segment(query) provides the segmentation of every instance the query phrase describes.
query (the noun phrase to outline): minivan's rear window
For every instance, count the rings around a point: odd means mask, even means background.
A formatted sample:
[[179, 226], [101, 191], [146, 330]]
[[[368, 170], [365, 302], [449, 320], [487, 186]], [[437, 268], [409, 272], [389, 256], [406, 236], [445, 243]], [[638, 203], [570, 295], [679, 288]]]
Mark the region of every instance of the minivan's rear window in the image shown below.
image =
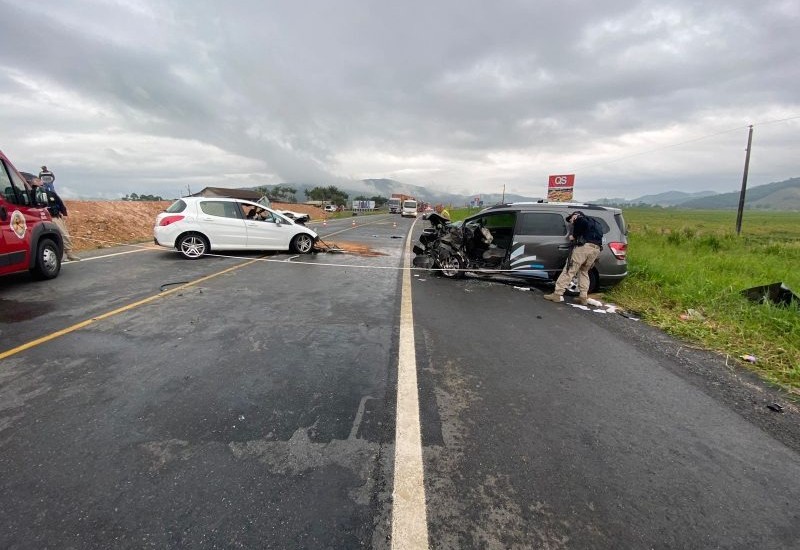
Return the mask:
[[627, 235], [627, 229], [625, 221], [622, 214], [620, 213], [614, 215], [615, 220], [620, 230], [623, 235]]

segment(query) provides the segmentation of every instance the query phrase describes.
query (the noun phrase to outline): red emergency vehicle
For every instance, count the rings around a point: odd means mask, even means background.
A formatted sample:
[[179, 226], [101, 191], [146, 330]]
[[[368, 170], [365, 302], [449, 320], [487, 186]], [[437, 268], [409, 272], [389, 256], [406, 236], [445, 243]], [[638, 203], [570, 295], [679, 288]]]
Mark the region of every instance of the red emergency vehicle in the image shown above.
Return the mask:
[[60, 272], [63, 249], [62, 237], [47, 208], [47, 196], [44, 190], [33, 190], [4, 154], [0, 150], [0, 276], [29, 270], [36, 279], [54, 279]]

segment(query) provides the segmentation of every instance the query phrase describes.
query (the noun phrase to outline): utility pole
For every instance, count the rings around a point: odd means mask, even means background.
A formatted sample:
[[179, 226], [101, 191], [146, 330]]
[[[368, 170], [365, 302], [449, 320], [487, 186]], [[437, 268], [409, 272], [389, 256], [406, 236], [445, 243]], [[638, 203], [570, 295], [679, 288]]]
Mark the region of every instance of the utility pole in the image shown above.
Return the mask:
[[503, 190], [502, 195], [501, 204], [505, 204], [504, 196], [505, 194], [505, 183], [503, 186]]
[[743, 212], [744, 207], [749, 167], [753, 130], [753, 126], [749, 125], [749, 131], [743, 177], [737, 214], [736, 227], [736, 232], [738, 236], [741, 231]]

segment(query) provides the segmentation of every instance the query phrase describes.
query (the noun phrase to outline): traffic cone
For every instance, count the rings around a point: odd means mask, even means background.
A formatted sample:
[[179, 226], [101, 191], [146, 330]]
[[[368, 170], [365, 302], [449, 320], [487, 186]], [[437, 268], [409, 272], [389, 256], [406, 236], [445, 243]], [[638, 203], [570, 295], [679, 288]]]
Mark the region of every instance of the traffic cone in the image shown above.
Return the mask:
[[327, 226], [327, 218], [323, 218], [323, 226]]
[[356, 226], [356, 222], [354, 218], [352, 221], [352, 227], [355, 227]]
[[393, 224], [393, 228], [396, 228], [397, 226], [396, 221], [394, 221]]

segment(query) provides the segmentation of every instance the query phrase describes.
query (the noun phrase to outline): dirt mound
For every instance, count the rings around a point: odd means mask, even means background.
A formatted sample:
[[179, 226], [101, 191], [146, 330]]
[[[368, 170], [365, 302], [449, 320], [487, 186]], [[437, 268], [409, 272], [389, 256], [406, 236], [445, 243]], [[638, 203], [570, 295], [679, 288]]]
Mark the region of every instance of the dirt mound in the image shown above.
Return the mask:
[[65, 200], [69, 215], [66, 220], [76, 250], [86, 250], [142, 242], [152, 242], [154, 221], [157, 215], [170, 205], [171, 201], [156, 202], [134, 201], [75, 201]]

